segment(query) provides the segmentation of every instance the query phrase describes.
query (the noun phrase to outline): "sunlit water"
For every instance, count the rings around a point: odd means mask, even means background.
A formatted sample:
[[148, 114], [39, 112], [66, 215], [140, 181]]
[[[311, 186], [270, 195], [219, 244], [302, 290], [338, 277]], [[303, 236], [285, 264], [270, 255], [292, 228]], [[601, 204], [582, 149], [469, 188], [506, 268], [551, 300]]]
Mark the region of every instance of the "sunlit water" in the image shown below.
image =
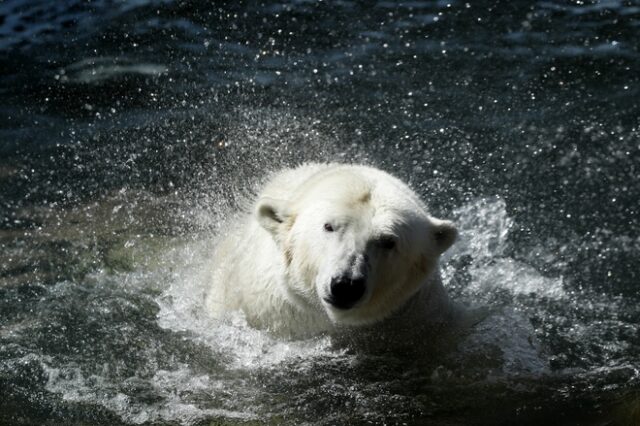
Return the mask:
[[[5, 424], [568, 424], [637, 424], [640, 410], [639, 206], [640, 140], [640, 2], [376, 2], [289, 2], [235, 6], [183, 1], [6, 1], [0, 4], [0, 423]], [[249, 327], [238, 313], [222, 323], [211, 320], [202, 307], [211, 250], [269, 172], [306, 161], [339, 161], [372, 164], [403, 178], [423, 197], [435, 215], [456, 221], [461, 238], [442, 261], [443, 280], [455, 302], [484, 314], [466, 329], [409, 343], [420, 350], [364, 351], [338, 345], [327, 337], [286, 342]]]

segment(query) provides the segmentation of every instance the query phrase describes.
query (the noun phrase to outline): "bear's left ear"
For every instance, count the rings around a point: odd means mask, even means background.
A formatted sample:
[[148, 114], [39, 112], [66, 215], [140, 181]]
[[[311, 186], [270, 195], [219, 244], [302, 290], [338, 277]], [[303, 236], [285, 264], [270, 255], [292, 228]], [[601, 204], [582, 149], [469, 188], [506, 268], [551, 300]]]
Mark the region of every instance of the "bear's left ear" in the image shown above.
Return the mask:
[[454, 224], [449, 221], [436, 219], [432, 219], [433, 226], [431, 231], [436, 245], [436, 249], [440, 255], [445, 251], [454, 243], [457, 238], [458, 232]]
[[288, 218], [289, 214], [288, 204], [286, 201], [267, 197], [263, 197], [258, 201], [255, 212], [258, 221], [263, 228], [270, 232], [273, 236], [277, 235], [281, 225]]

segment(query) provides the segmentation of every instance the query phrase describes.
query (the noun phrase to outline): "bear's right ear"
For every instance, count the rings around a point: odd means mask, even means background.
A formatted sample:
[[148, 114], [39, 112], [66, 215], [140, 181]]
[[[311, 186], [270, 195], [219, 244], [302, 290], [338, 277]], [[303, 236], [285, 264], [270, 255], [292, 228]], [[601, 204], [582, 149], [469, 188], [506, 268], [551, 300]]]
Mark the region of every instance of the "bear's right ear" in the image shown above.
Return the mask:
[[288, 202], [268, 197], [261, 197], [257, 204], [256, 213], [257, 219], [261, 226], [275, 236], [278, 232], [281, 226], [289, 216]]

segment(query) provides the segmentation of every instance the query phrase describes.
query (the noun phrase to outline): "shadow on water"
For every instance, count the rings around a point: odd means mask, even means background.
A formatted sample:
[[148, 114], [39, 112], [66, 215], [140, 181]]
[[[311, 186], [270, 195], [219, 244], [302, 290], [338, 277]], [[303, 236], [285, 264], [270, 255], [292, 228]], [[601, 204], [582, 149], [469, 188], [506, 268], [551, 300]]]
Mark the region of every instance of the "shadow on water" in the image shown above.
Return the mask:
[[[640, 149], [639, 2], [357, 2], [250, 2], [246, 4], [158, 0], [128, 2], [34, 1], [8, 0], [0, 4], [0, 387], [0, 423], [5, 424], [475, 424], [515, 424], [633, 425], [640, 423], [640, 321], [637, 260], [640, 249], [638, 210]], [[269, 172], [306, 161], [339, 161], [372, 164], [405, 179], [425, 199], [435, 215], [455, 219], [462, 236], [442, 264], [444, 282], [457, 303], [487, 310], [487, 317], [458, 335], [416, 342], [411, 351], [367, 352], [336, 346], [326, 337], [288, 343], [248, 327], [241, 316], [216, 324], [200, 308], [207, 277], [207, 261], [216, 240]]]

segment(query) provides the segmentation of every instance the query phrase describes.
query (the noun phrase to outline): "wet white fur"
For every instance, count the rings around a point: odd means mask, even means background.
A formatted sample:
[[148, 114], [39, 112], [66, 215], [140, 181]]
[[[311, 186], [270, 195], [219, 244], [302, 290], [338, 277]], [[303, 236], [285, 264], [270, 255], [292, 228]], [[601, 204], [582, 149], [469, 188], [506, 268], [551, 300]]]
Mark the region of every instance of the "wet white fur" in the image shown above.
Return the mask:
[[[230, 310], [242, 310], [251, 325], [288, 337], [306, 337], [339, 329], [383, 322], [391, 317], [395, 320], [425, 322], [441, 320], [449, 310], [449, 301], [439, 278], [438, 258], [456, 239], [456, 230], [450, 222], [438, 220], [429, 215], [424, 204], [412, 190], [398, 179], [380, 170], [364, 166], [332, 164], [310, 164], [279, 172], [272, 177], [258, 196], [252, 212], [233, 228], [218, 246], [213, 258], [213, 280], [206, 298], [206, 309], [220, 319]], [[331, 277], [343, 272], [368, 274], [366, 293], [362, 300], [350, 310], [337, 310], [323, 300], [328, 294]], [[393, 238], [396, 244], [390, 249], [379, 246], [380, 238]], [[324, 223], [330, 223], [335, 232], [326, 232]]]

